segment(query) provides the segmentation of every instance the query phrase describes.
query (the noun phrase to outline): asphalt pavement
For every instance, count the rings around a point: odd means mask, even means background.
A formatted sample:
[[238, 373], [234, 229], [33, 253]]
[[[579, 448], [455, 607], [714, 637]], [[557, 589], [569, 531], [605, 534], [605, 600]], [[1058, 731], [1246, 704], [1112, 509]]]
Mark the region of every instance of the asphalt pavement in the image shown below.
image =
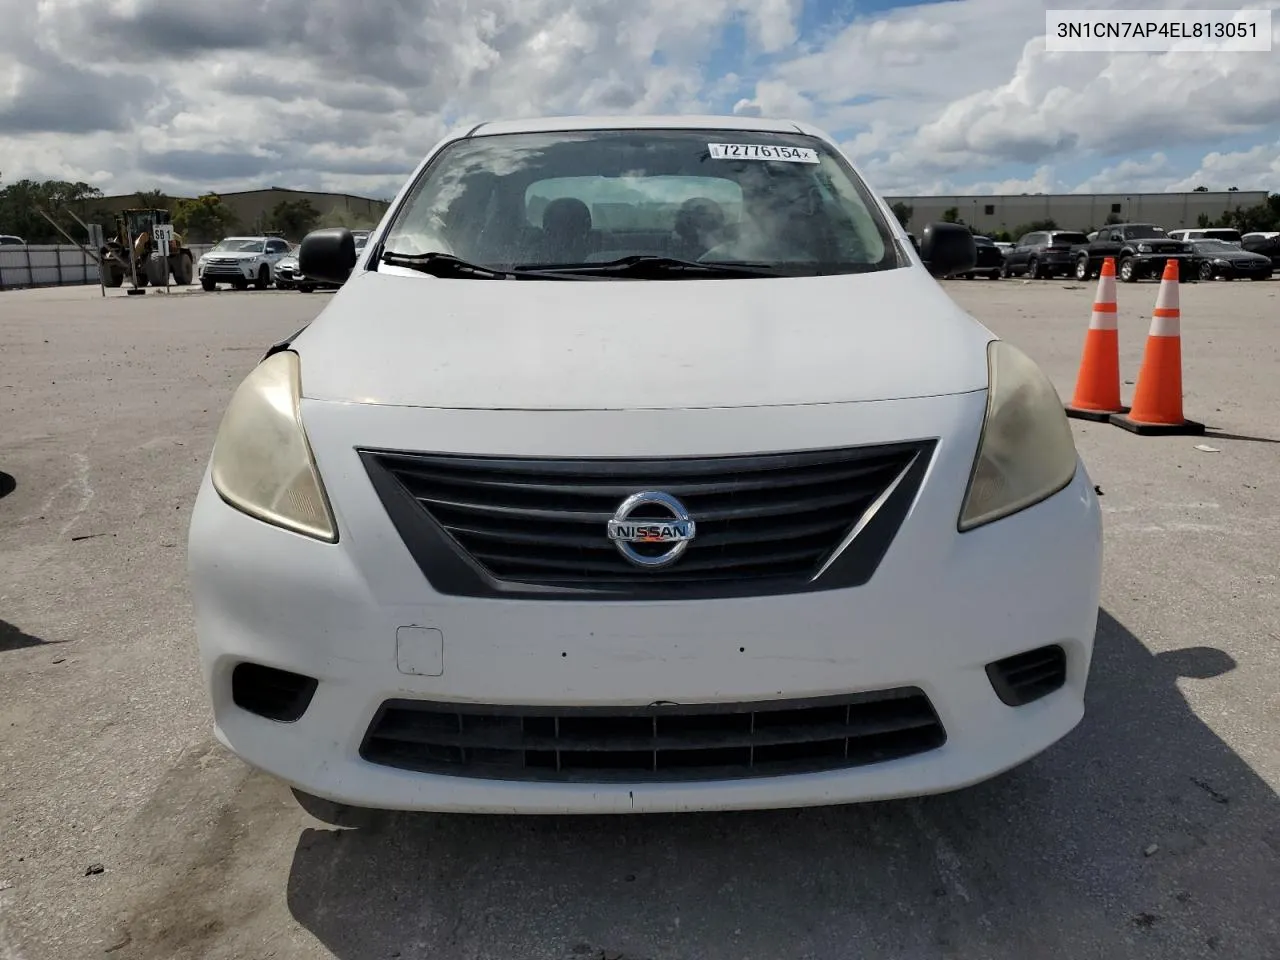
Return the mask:
[[[186, 290], [133, 297], [92, 287], [0, 293], [0, 718], [0, 960], [296, 958], [501, 958], [505, 960], [830, 960], [1280, 958], [1280, 596], [1280, 377], [1280, 282], [1195, 284], [1182, 287], [1185, 413], [1209, 425], [1206, 437], [1141, 438], [1110, 426], [1072, 421], [1106, 516], [1106, 578], [1086, 719], [1069, 737], [1015, 772], [965, 791], [918, 800], [781, 812], [597, 818], [507, 818], [366, 813], [336, 823], [308, 812], [286, 787], [246, 767], [214, 743], [196, 658], [183, 555], [189, 511], [225, 401], [269, 345], [316, 314], [330, 294]], [[1092, 299], [1092, 283], [950, 280], [945, 287], [970, 312], [1037, 359], [1069, 398]], [[1157, 288], [1146, 282], [1119, 287], [1124, 380], [1134, 380]], [[849, 323], [893, 323], [893, 317], [853, 313]]]

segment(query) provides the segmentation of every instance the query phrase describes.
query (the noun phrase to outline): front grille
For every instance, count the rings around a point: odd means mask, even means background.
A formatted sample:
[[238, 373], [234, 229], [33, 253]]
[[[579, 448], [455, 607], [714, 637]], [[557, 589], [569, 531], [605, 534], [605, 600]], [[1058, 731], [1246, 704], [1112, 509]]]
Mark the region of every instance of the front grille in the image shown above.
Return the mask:
[[670, 705], [635, 708], [578, 708], [492, 707], [399, 700], [384, 702], [367, 733], [359, 753], [367, 762], [414, 771], [483, 779], [573, 782], [648, 782], [758, 778], [844, 769], [906, 757], [941, 747], [947, 736], [927, 696], [915, 687], [814, 700], [705, 705]]
[[[587, 593], [642, 598], [712, 596], [848, 586], [867, 581], [887, 549], [918, 488], [934, 444], [927, 442], [756, 456], [661, 460], [495, 458], [361, 451], [371, 478], [407, 545], [436, 589], [455, 596], [523, 592], [536, 598]], [[681, 558], [663, 568], [640, 567], [625, 559], [608, 536], [608, 523], [626, 498], [640, 491], [663, 491], [681, 500], [697, 527]], [[642, 508], [632, 519], [660, 518], [662, 510]], [[652, 555], [669, 547], [637, 544], [637, 552]]]
[[1006, 658], [988, 665], [986, 671], [993, 688], [1002, 702], [1010, 706], [1021, 706], [1039, 699], [1061, 688], [1066, 683], [1066, 655], [1062, 646], [1054, 644]]

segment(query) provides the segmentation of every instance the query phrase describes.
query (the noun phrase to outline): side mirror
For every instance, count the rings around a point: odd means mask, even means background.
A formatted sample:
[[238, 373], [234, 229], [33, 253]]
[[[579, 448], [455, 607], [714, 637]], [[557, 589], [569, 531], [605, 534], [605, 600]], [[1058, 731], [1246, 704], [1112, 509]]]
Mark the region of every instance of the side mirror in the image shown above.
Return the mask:
[[958, 224], [943, 222], [935, 222], [925, 225], [919, 249], [920, 256], [931, 274], [936, 277], [948, 277], [973, 269], [976, 265], [977, 257], [976, 244], [968, 227]]
[[298, 252], [299, 271], [307, 278], [341, 285], [347, 280], [357, 260], [354, 236], [348, 228], [327, 228], [311, 232], [304, 237]]

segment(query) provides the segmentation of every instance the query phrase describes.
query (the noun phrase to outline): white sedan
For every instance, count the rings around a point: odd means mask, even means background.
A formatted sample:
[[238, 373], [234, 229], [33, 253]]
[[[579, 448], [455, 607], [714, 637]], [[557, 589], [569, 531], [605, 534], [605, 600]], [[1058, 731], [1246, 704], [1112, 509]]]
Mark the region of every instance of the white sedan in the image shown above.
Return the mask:
[[424, 158], [361, 253], [346, 229], [315, 231], [300, 247], [301, 272], [341, 287], [306, 330], [274, 348], [240, 385], [225, 413], [190, 522], [189, 561], [200, 653], [219, 740], [242, 758], [310, 795], [358, 807], [460, 812], [611, 813], [788, 807], [892, 798], [958, 789], [1017, 766], [1057, 742], [1081, 721], [1098, 611], [1101, 562], [1100, 509], [1057, 393], [1035, 362], [963, 312], [934, 279], [972, 268], [975, 250], [967, 227], [932, 223], [915, 249], [894, 216], [827, 135], [807, 125], [758, 118], [617, 118], [494, 122], [447, 137]]

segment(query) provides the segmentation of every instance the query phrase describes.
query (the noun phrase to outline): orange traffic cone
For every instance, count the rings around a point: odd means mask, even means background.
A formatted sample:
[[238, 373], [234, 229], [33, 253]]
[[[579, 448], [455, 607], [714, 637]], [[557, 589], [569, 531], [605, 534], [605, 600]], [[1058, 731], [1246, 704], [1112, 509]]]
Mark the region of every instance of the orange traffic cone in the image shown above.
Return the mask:
[[1112, 424], [1139, 435], [1202, 434], [1206, 431], [1204, 425], [1183, 417], [1182, 394], [1180, 319], [1178, 261], [1169, 258], [1165, 265], [1143, 359], [1138, 376], [1131, 410], [1126, 414], [1114, 414], [1109, 418]]
[[1064, 407], [1069, 417], [1107, 423], [1112, 414], [1128, 412], [1128, 408], [1121, 405], [1121, 392], [1117, 316], [1116, 275], [1114, 257], [1103, 260], [1090, 322], [1086, 337], [1073, 399]]

